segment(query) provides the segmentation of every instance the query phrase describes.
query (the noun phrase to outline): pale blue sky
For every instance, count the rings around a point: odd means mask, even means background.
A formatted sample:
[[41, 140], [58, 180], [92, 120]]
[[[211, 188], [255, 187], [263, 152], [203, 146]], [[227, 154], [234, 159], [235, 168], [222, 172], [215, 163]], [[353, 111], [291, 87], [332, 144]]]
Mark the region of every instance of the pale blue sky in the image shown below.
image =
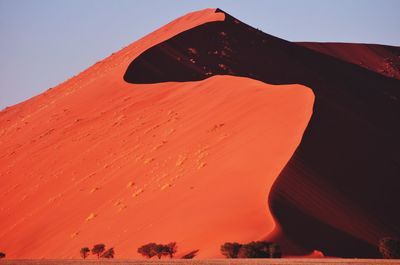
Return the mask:
[[241, 20], [270, 34], [292, 41], [307, 41], [376, 43], [400, 46], [400, 0], [278, 0], [274, 1], [262, 0], [110, 0], [0, 0], [0, 109], [18, 103], [62, 82], [96, 62], [172, 20], [188, 12], [209, 7], [218, 7]]

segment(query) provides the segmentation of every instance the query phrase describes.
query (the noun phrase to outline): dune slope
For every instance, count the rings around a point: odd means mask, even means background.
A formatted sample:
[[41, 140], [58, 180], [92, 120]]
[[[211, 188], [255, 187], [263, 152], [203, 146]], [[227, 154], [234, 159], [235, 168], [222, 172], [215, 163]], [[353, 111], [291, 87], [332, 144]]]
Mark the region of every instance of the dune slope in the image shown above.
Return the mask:
[[314, 96], [310, 89], [301, 85], [288, 85], [276, 86], [243, 77], [217, 76], [201, 81], [152, 84], [131, 84], [124, 81], [123, 76], [131, 61], [148, 49], [187, 29], [194, 28], [206, 22], [223, 21], [225, 14], [208, 9], [184, 16], [96, 64], [68, 81], [37, 96], [0, 112], [0, 174], [2, 182], [0, 186], [0, 248], [10, 258], [78, 258], [81, 247], [102, 243], [115, 248], [117, 258], [138, 258], [137, 248], [144, 243], [177, 241], [179, 249], [178, 256], [197, 249], [199, 258], [220, 257], [219, 246], [226, 241], [245, 242], [264, 238], [277, 227], [267, 204], [268, 195], [275, 180], [297, 147], [311, 116]]
[[343, 60], [360, 66], [362, 67], [389, 77], [400, 79], [400, 47], [372, 44], [363, 44], [341, 43], [319, 43], [306, 42], [302, 43], [296, 43], [305, 47]]
[[[319, 52], [325, 49], [329, 50], [330, 44], [296, 44], [268, 35], [241, 22], [225, 13], [225, 20], [207, 23], [182, 33], [145, 51], [129, 65], [124, 77], [127, 82], [144, 84], [161, 82], [202, 80], [214, 75], [233, 75], [251, 78], [274, 84], [288, 84], [299, 83], [311, 88], [315, 95], [314, 111], [301, 143], [275, 183], [269, 198], [270, 206], [279, 225], [274, 239], [285, 240], [310, 249], [318, 249], [327, 255], [346, 257], [378, 257], [376, 244], [380, 237], [389, 235], [400, 236], [400, 213], [395, 210], [399, 201], [400, 149], [400, 80], [391, 77], [398, 77], [398, 69], [392, 68], [392, 74], [380, 71], [378, 66], [385, 56], [384, 47], [379, 48], [382, 53], [372, 51], [371, 46], [343, 44], [335, 46], [348, 51], [345, 55], [334, 52]], [[356, 64], [362, 57], [366, 65], [361, 66]]]

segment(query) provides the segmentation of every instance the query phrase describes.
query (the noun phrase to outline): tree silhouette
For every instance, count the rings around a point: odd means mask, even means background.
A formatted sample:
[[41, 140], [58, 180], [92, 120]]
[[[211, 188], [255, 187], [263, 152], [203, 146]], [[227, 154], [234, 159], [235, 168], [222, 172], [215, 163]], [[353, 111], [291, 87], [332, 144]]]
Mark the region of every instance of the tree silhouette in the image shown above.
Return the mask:
[[255, 247], [251, 245], [247, 244], [240, 247], [239, 252], [238, 250], [237, 258], [258, 258], [259, 256], [259, 254]]
[[111, 248], [107, 250], [99, 257], [103, 258], [112, 259], [114, 258], [115, 251], [114, 253], [114, 248]]
[[81, 247], [80, 254], [83, 259], [86, 259], [90, 252], [90, 249], [87, 247], [83, 247], [82, 249]]
[[260, 241], [254, 241], [247, 244], [246, 245], [249, 250], [247, 258], [267, 258], [270, 256], [269, 251], [269, 245], [271, 244], [270, 242]]
[[281, 257], [281, 252], [280, 247], [278, 244], [270, 242], [264, 241], [254, 241], [247, 244], [242, 247], [242, 248], [246, 249], [237, 257], [244, 258], [276, 258]]
[[222, 255], [223, 255], [228, 258], [237, 258], [238, 256], [239, 251], [242, 246], [241, 244], [235, 242], [231, 243], [232, 242], [227, 242], [222, 245], [220, 249]]
[[280, 258], [282, 257], [282, 253], [280, 245], [276, 243], [271, 243], [269, 246], [269, 257], [272, 258]]
[[0, 259], [2, 259], [6, 257], [6, 254], [2, 252], [0, 252]]
[[150, 258], [157, 256], [159, 260], [163, 256], [170, 256], [170, 258], [172, 258], [176, 252], [177, 250], [176, 242], [172, 242], [166, 245], [162, 244], [150, 243], [142, 246], [138, 249], [138, 253], [139, 253], [145, 257]]
[[100, 258], [100, 256], [105, 250], [105, 245], [103, 244], [98, 244], [94, 245], [94, 246], [91, 251], [92, 251], [92, 254], [97, 255], [98, 258]]
[[388, 259], [400, 259], [400, 239], [398, 239], [390, 237], [386, 237], [381, 239], [380, 238], [378, 246], [379, 250], [382, 255], [383, 258]]
[[247, 244], [231, 243], [226, 243], [221, 246], [221, 253], [228, 258], [280, 258], [282, 255], [280, 247], [278, 244], [272, 242], [262, 241], [254, 241]]
[[149, 243], [147, 244], [142, 246], [137, 249], [138, 253], [139, 253], [145, 257], [150, 258], [157, 255], [157, 246], [159, 246], [155, 243]]
[[176, 242], [172, 242], [168, 243], [165, 247], [165, 252], [171, 257], [169, 258], [173, 258], [174, 255], [177, 251], [177, 247]]
[[167, 249], [164, 245], [160, 244], [157, 244], [155, 249], [157, 257], [159, 258], [157, 259], [162, 259], [160, 258], [164, 255], [168, 255], [167, 250]]

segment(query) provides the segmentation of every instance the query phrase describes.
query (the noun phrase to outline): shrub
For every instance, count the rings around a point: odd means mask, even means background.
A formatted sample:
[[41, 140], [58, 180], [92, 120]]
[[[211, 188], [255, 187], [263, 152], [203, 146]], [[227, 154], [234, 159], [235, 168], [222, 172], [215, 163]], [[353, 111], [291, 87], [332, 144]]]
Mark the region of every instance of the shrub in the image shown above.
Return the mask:
[[176, 252], [177, 250], [176, 242], [172, 242], [170, 243], [166, 245], [161, 244], [151, 243], [144, 245], [139, 248], [138, 249], [138, 253], [139, 253], [145, 257], [150, 258], [157, 256], [160, 260], [162, 256], [170, 256], [171, 259]]
[[114, 255], [115, 253], [113, 248], [111, 248], [107, 250], [101, 255], [101, 258], [113, 259], [114, 257]]
[[383, 258], [388, 259], [400, 259], [400, 240], [395, 238], [390, 237], [386, 237], [381, 239], [380, 238], [378, 246], [380, 253], [381, 253]]
[[100, 256], [105, 250], [105, 245], [103, 244], [98, 244], [94, 245], [94, 246], [91, 251], [92, 251], [92, 254], [97, 255], [98, 258], [100, 258]]
[[160, 244], [156, 244], [155, 251], [158, 258], [158, 259], [162, 259], [160, 258], [165, 255], [165, 256], [168, 255], [167, 250], [165, 246]]
[[268, 257], [273, 258], [281, 258], [282, 256], [282, 252], [279, 244], [275, 243], [271, 243], [269, 246], [269, 252], [270, 256]]
[[242, 258], [275, 258], [281, 257], [281, 251], [279, 245], [275, 243], [264, 241], [254, 241], [246, 245], [249, 249], [247, 253], [248, 255], [247, 257], [245, 256]]
[[228, 258], [236, 258], [238, 257], [238, 253], [240, 249], [242, 246], [241, 244], [234, 242], [232, 243], [228, 242], [224, 244], [223, 244], [220, 249], [222, 255], [223, 255]]
[[169, 258], [173, 258], [173, 257], [177, 250], [176, 242], [171, 242], [164, 246], [165, 249], [163, 250], [171, 257]]
[[2, 259], [6, 257], [6, 254], [2, 252], [0, 252], [0, 259]]
[[90, 249], [87, 247], [83, 247], [82, 249], [81, 247], [80, 254], [83, 259], [86, 259], [90, 252]]
[[261, 258], [256, 250], [253, 246], [247, 244], [240, 247], [239, 252], [238, 250], [237, 258]]
[[279, 245], [275, 243], [263, 241], [254, 241], [244, 245], [237, 243], [226, 243], [221, 246], [221, 253], [228, 258], [280, 258], [282, 255], [281, 250]]
[[145, 257], [150, 258], [157, 255], [157, 244], [153, 243], [149, 243], [149, 244], [144, 245], [138, 248], [138, 253], [139, 253]]

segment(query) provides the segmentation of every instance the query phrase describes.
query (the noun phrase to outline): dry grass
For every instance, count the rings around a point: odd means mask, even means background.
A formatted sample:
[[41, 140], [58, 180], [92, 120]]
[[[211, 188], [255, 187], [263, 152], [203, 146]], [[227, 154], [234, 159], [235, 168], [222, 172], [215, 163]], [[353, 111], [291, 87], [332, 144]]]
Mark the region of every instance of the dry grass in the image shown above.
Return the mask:
[[167, 259], [161, 260], [120, 260], [117, 259], [113, 260], [0, 260], [0, 265], [11, 265], [105, 265], [109, 264], [116, 265], [147, 265], [151, 264], [172, 265], [248, 265], [308, 265], [306, 264], [315, 265], [383, 265], [387, 264], [394, 265], [400, 265], [400, 260], [365, 259], [229, 259], [207, 260], [171, 260]]

